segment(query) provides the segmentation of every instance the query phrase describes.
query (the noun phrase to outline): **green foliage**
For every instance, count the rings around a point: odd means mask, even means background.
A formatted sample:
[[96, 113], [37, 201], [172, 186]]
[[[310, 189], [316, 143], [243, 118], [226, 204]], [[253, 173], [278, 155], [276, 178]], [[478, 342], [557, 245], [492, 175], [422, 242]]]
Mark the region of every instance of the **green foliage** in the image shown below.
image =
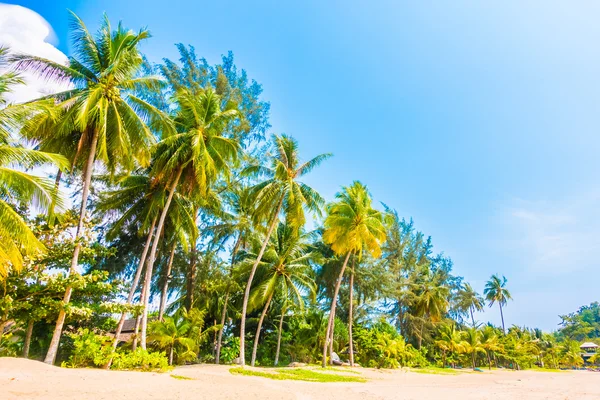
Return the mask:
[[106, 336], [97, 334], [88, 329], [80, 329], [76, 332], [67, 334], [73, 341], [73, 348], [70, 356], [67, 362], [63, 362], [62, 366], [71, 368], [92, 367], [100, 367], [106, 364], [110, 357], [112, 350], [110, 346], [111, 338]]
[[111, 369], [120, 370], [156, 371], [161, 372], [170, 370], [169, 361], [164, 352], [151, 352], [141, 349], [136, 349], [136, 352], [117, 352], [114, 356]]
[[238, 357], [240, 353], [240, 342], [239, 337], [231, 337], [226, 341], [225, 341], [223, 346], [221, 350], [221, 360], [226, 364], [231, 363], [234, 359]]

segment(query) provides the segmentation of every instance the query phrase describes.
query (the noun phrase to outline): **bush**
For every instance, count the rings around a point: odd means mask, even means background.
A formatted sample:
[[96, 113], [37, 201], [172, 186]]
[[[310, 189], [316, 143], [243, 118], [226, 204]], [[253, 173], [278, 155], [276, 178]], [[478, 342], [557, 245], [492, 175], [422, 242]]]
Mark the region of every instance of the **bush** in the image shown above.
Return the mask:
[[220, 359], [223, 363], [227, 364], [231, 363], [234, 359], [238, 357], [240, 353], [240, 344], [239, 337], [232, 337], [224, 343], [221, 349], [220, 355]]
[[160, 371], [165, 371], [169, 369], [168, 360], [164, 352], [149, 352], [142, 349], [138, 349], [134, 352], [124, 352], [115, 354], [112, 362], [111, 369], [120, 370]]
[[78, 329], [78, 332], [67, 334], [73, 341], [73, 349], [67, 361], [62, 363], [63, 367], [75, 368], [82, 367], [99, 367], [105, 365], [109, 360], [112, 350], [111, 344], [112, 338], [102, 335], [97, 334], [87, 328], [85, 329]]

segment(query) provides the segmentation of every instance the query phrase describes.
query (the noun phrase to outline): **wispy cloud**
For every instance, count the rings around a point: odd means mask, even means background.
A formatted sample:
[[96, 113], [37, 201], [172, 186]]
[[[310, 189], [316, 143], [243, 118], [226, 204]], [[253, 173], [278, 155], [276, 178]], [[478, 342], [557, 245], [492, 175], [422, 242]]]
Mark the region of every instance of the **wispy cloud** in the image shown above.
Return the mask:
[[518, 251], [521, 255], [523, 264], [526, 270], [533, 272], [543, 272], [555, 275], [567, 274], [571, 272], [588, 270], [594, 266], [597, 255], [600, 250], [600, 192], [590, 192], [554, 201], [514, 199], [505, 209], [503, 213], [503, 223], [506, 230], [506, 243], [508, 251]]

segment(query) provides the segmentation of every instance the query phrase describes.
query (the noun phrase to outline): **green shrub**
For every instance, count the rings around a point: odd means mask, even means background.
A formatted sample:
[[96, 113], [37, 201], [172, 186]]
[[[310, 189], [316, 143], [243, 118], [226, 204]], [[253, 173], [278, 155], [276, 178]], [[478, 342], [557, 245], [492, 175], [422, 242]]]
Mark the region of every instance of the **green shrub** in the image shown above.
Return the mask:
[[226, 364], [231, 363], [234, 359], [238, 357], [240, 352], [240, 344], [239, 337], [232, 337], [224, 343], [221, 349], [220, 356], [221, 361]]
[[170, 369], [167, 358], [164, 352], [149, 352], [146, 350], [138, 349], [134, 352], [128, 352], [116, 353], [114, 356], [111, 369], [120, 370], [160, 371], [165, 371]]
[[105, 365], [108, 361], [113, 348], [111, 346], [112, 338], [102, 335], [97, 334], [87, 328], [85, 329], [79, 329], [74, 333], [67, 334], [73, 341], [73, 349], [67, 361], [62, 363], [63, 367], [75, 368], [84, 367], [99, 367]]

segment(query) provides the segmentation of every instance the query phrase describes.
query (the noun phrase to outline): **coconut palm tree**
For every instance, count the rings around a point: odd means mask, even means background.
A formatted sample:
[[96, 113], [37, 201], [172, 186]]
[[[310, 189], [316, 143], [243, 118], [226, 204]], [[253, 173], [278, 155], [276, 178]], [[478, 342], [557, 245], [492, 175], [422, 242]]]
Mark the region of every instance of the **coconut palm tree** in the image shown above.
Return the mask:
[[421, 320], [420, 332], [418, 336], [418, 349], [421, 348], [424, 331], [425, 322], [428, 317], [433, 323], [438, 322], [442, 319], [446, 312], [449, 304], [448, 299], [450, 291], [448, 287], [443, 282], [442, 277], [438, 274], [432, 272], [428, 267], [419, 272], [415, 282], [411, 285], [415, 294], [414, 307], [415, 313]]
[[485, 298], [489, 302], [489, 306], [492, 307], [494, 303], [498, 303], [500, 310], [502, 325], [503, 333], [506, 334], [503, 313], [503, 306], [506, 305], [507, 301], [512, 299], [510, 292], [506, 288], [507, 280], [503, 275], [501, 279], [498, 275], [492, 275], [490, 279], [486, 284], [484, 291]]
[[[184, 89], [178, 90], [174, 96], [176, 107], [174, 122], [176, 132], [167, 136], [156, 145], [154, 162], [152, 168], [152, 175], [160, 179], [168, 185], [168, 195], [162, 209], [154, 235], [155, 238], [159, 238], [175, 192], [180, 188], [185, 193], [208, 197], [213, 183], [220, 177], [230, 175], [230, 163], [236, 161], [240, 148], [237, 142], [224, 136], [228, 124], [236, 118], [239, 113], [234, 109], [221, 110], [219, 96], [209, 87], [195, 95]], [[152, 244], [145, 275], [145, 287], [148, 294], [159, 241], [155, 239]], [[141, 346], [146, 348], [146, 337], [149, 296], [145, 296], [142, 316], [141, 333]]]
[[446, 354], [452, 357], [453, 353], [458, 353], [463, 351], [463, 342], [462, 338], [461, 333], [456, 327], [454, 323], [444, 323], [439, 326], [438, 331], [438, 338], [435, 342], [435, 345], [439, 347], [442, 351], [442, 361], [444, 368], [446, 365]]
[[481, 352], [485, 352], [485, 349], [481, 342], [480, 332], [476, 327], [471, 327], [462, 332], [463, 340], [463, 348], [465, 352], [471, 355], [472, 363], [472, 367], [475, 371], [476, 365], [476, 353]]
[[214, 242], [221, 246], [223, 242], [233, 238], [234, 242], [233, 246], [230, 252], [230, 265], [227, 283], [221, 313], [216, 350], [215, 363], [219, 365], [222, 341], [229, 300], [234, 282], [232, 275], [238, 252], [242, 249], [246, 249], [253, 233], [254, 224], [252, 218], [255, 201], [249, 189], [239, 185], [234, 185], [231, 190], [225, 193], [224, 198], [227, 209], [221, 212], [221, 222], [208, 228], [207, 231], [212, 233], [214, 238]]
[[150, 326], [148, 339], [160, 348], [168, 351], [169, 357], [169, 365], [173, 365], [174, 353], [176, 353], [178, 362], [194, 360], [196, 358], [199, 339], [203, 337], [202, 332], [204, 322], [203, 318], [204, 314], [197, 310], [193, 310], [188, 313], [186, 309], [181, 309], [171, 317], [167, 317], [162, 321], [155, 321]]
[[[52, 181], [27, 173], [24, 169], [46, 164], [55, 165], [64, 169], [68, 168], [68, 161], [61, 155], [25, 148], [12, 139], [12, 135], [26, 116], [39, 111], [35, 106], [8, 104], [7, 95], [13, 90], [14, 86], [23, 83], [19, 74], [12, 72], [0, 73], [0, 280], [5, 278], [11, 269], [18, 271], [23, 267], [24, 256], [34, 256], [45, 250], [43, 245], [35, 236], [23, 218], [12, 206], [23, 204], [32, 205], [43, 211], [48, 211], [53, 203], [60, 199]], [[0, 67], [7, 65], [8, 49], [0, 46]]]
[[462, 310], [469, 310], [472, 321], [473, 328], [476, 324], [474, 318], [474, 310], [482, 311], [484, 306], [484, 300], [472, 287], [469, 283], [463, 283], [462, 287], [458, 293], [458, 298], [459, 304]]
[[[254, 366], [260, 333], [264, 319], [275, 294], [279, 294], [285, 303], [292, 302], [298, 305], [301, 309], [304, 302], [303, 295], [315, 296], [315, 285], [311, 273], [310, 261], [318, 257], [316, 253], [308, 251], [312, 234], [308, 233], [299, 233], [295, 227], [280, 223], [275, 234], [271, 239], [270, 243], [263, 255], [256, 271], [257, 284], [250, 297], [250, 304], [254, 306], [265, 304], [260, 316], [256, 332], [251, 360], [251, 365]], [[249, 259], [253, 261], [257, 255], [248, 253]], [[246, 270], [250, 267], [251, 263], [247, 263]]]
[[323, 241], [331, 246], [331, 248], [337, 256], [345, 256], [336, 284], [332, 299], [331, 307], [323, 350], [322, 367], [326, 366], [328, 339], [332, 332], [338, 293], [349, 258], [354, 253], [360, 259], [364, 250], [368, 251], [375, 259], [381, 255], [381, 243], [387, 238], [382, 213], [372, 207], [372, 198], [366, 186], [356, 180], [349, 187], [343, 187], [341, 192], [336, 194], [336, 201], [327, 206], [327, 217], [324, 223]]
[[482, 347], [485, 351], [487, 356], [489, 369], [491, 370], [492, 364], [490, 354], [502, 350], [502, 346], [499, 341], [499, 338], [494, 327], [488, 325], [484, 327], [481, 331], [481, 343]]
[[[126, 29], [120, 24], [113, 30], [106, 15], [96, 36], [90, 33], [81, 19], [72, 13], [71, 30], [75, 56], [69, 58], [67, 66], [46, 59], [29, 55], [17, 55], [13, 59], [17, 68], [36, 72], [44, 78], [67, 82], [71, 87], [67, 90], [39, 100], [53, 99], [61, 112], [57, 119], [47, 115], [32, 118], [22, 131], [25, 137], [39, 140], [41, 148], [63, 148], [75, 168], [80, 158], [84, 158], [82, 179], [83, 183], [79, 223], [75, 235], [76, 239], [82, 234], [91, 182], [95, 162], [100, 161], [113, 173], [119, 166], [125, 169], [133, 169], [137, 161], [142, 166], [148, 164], [150, 157], [149, 145], [155, 140], [148, 124], [159, 123], [163, 116], [158, 110], [133, 94], [136, 89], [158, 89], [162, 83], [158, 78], [149, 76], [141, 77], [137, 75], [143, 59], [138, 50], [138, 45], [150, 36], [146, 29], [136, 33]], [[52, 364], [55, 359], [66, 314], [63, 307], [58, 318], [45, 362]], [[71, 263], [70, 273], [76, 273], [81, 245], [77, 240]], [[63, 306], [69, 302], [73, 289], [69, 286], [64, 293]]]
[[266, 220], [268, 228], [259, 251], [250, 271], [244, 294], [242, 305], [240, 329], [240, 365], [245, 366], [245, 330], [246, 316], [250, 292], [256, 269], [263, 255], [279, 219], [279, 215], [283, 209], [286, 216], [286, 222], [297, 230], [305, 224], [305, 209], [320, 216], [324, 200], [316, 191], [299, 180], [332, 155], [330, 154], [321, 154], [304, 163], [300, 160], [297, 141], [286, 135], [273, 137], [275, 154], [270, 157], [271, 166], [254, 166], [247, 169], [247, 174], [256, 174], [260, 176], [267, 176], [266, 180], [254, 186], [251, 191], [256, 200], [256, 206], [254, 216], [256, 223]]

